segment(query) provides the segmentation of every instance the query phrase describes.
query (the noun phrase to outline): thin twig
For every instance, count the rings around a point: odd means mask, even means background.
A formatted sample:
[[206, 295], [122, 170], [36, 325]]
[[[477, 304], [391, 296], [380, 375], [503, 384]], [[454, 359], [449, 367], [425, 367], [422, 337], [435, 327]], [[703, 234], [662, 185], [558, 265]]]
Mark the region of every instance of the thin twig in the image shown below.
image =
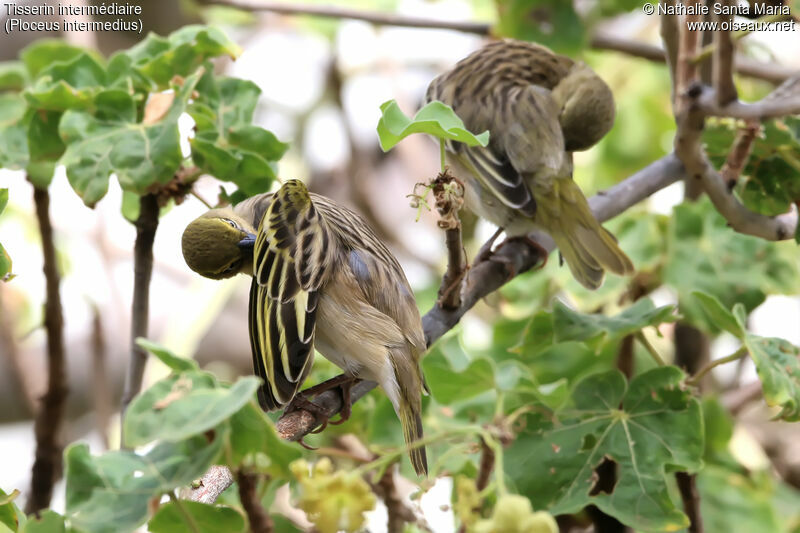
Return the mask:
[[652, 345], [649, 341], [645, 336], [641, 330], [635, 333], [636, 338], [640, 343], [647, 351], [658, 366], [666, 366], [665, 362], [658, 352]]
[[[714, 48], [712, 66], [712, 73], [713, 85], [716, 91], [717, 105], [724, 106], [738, 99], [733, 77], [735, 58], [735, 50], [730, 31], [719, 31], [713, 32]], [[732, 22], [733, 15], [717, 15], [718, 22]], [[733, 0], [724, 0], [723, 5], [729, 7], [733, 6]]]
[[690, 522], [688, 533], [703, 533], [703, 529], [702, 516], [700, 510], [700, 498], [696, 486], [696, 475], [678, 471], [675, 475], [685, 512], [689, 518]]
[[[489, 484], [490, 478], [495, 465], [495, 453], [487, 444], [485, 440], [481, 437], [480, 441], [481, 449], [481, 454], [478, 475], [476, 479], [476, 487], [479, 492], [483, 491]], [[497, 475], [503, 475], [501, 472]]]
[[96, 427], [107, 450], [109, 446], [108, 439], [109, 422], [112, 412], [112, 399], [108, 381], [108, 374], [106, 366], [107, 354], [102, 321], [100, 311], [95, 303], [91, 304], [93, 314], [92, 329], [92, 356], [93, 362], [92, 369], [93, 393]]
[[432, 187], [435, 199], [435, 204], [440, 217], [437, 225], [445, 231], [445, 238], [447, 253], [447, 268], [438, 292], [439, 304], [446, 309], [457, 309], [461, 303], [461, 285], [467, 269], [465, 253], [462, 241], [462, 228], [458, 213], [463, 205], [464, 188], [460, 181], [451, 175], [446, 168], [433, 182]]
[[153, 261], [153, 244], [159, 221], [159, 207], [156, 194], [145, 194], [140, 199], [140, 209], [139, 216], [135, 224], [136, 228], [136, 238], [134, 248], [134, 284], [132, 309], [131, 344], [131, 352], [122, 399], [122, 407], [123, 413], [133, 398], [140, 392], [147, 359], [147, 352], [134, 341], [139, 337], [147, 337], [149, 312], [149, 292]]
[[36, 452], [32, 470], [31, 493], [26, 505], [26, 513], [36, 513], [49, 506], [55, 481], [60, 477], [62, 462], [61, 457], [62, 447], [59, 441], [59, 436], [68, 389], [66, 381], [66, 363], [64, 353], [63, 322], [63, 313], [59, 292], [60, 278], [49, 211], [50, 193], [45, 189], [34, 188], [34, 199], [42, 242], [44, 272], [46, 283], [46, 297], [44, 313], [44, 321], [47, 338], [48, 386], [35, 420]]
[[749, 158], [755, 138], [760, 130], [760, 125], [756, 123], [749, 123], [748, 125], [740, 129], [728, 154], [726, 161], [720, 171], [720, 175], [727, 186], [729, 190], [733, 190]]
[[723, 364], [735, 361], [747, 355], [748, 351], [746, 347], [742, 346], [734, 353], [728, 356], [713, 360], [700, 369], [697, 373], [686, 380], [686, 383], [690, 385], [695, 385], [707, 374], [714, 368]]
[[262, 505], [257, 491], [259, 476], [256, 474], [240, 471], [236, 477], [238, 485], [240, 500], [244, 508], [248, 518], [251, 533], [271, 533], [274, 529], [274, 524], [271, 518]]

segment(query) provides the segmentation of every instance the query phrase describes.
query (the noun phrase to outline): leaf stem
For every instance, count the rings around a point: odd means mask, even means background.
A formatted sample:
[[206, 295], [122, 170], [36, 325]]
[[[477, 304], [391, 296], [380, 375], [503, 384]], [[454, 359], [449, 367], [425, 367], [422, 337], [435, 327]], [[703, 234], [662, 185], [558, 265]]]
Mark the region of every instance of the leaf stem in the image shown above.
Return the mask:
[[731, 355], [714, 360], [710, 362], [702, 368], [693, 376], [687, 379], [686, 383], [690, 385], [695, 385], [708, 373], [715, 367], [724, 364], [738, 360], [748, 354], [748, 350], [745, 346], [741, 346], [738, 350]]
[[647, 339], [641, 330], [634, 334], [636, 338], [648, 352], [658, 366], [667, 366], [663, 359], [657, 351]]

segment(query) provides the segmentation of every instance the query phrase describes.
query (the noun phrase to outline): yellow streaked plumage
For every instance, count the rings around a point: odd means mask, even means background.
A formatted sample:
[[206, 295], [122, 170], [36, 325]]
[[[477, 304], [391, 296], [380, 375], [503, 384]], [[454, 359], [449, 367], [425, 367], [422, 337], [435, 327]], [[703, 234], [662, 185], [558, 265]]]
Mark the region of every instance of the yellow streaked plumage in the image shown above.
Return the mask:
[[576, 279], [587, 288], [597, 288], [602, 282], [605, 269], [624, 276], [633, 273], [633, 265], [612, 236], [595, 219], [582, 192], [572, 179], [572, 152], [586, 149], [597, 143], [612, 127], [615, 111], [613, 96], [607, 85], [587, 66], [532, 43], [508, 40], [492, 42], [461, 61], [452, 69], [432, 81], [425, 96], [427, 101], [437, 100], [450, 105], [472, 132], [491, 131], [488, 147], [470, 147], [452, 140], [447, 143], [447, 158], [456, 175], [465, 182], [465, 201], [474, 212], [501, 227], [512, 237], [524, 235], [536, 228], [543, 229], [551, 235]]
[[[389, 397], [402, 424], [408, 444], [422, 438], [421, 397], [425, 385], [418, 362], [426, 349], [421, 321], [410, 286], [397, 260], [358, 214], [323, 197], [309, 192], [301, 181], [290, 180], [275, 193], [255, 196], [231, 208], [211, 210], [187, 226], [183, 236], [183, 254], [190, 269], [217, 280], [242, 272], [253, 275], [250, 294], [249, 325], [255, 372], [265, 381], [258, 395], [263, 409], [274, 410], [290, 404], [311, 368], [315, 348], [350, 376], [378, 382]], [[412, 465], [419, 474], [428, 472], [424, 446], [410, 451]]]

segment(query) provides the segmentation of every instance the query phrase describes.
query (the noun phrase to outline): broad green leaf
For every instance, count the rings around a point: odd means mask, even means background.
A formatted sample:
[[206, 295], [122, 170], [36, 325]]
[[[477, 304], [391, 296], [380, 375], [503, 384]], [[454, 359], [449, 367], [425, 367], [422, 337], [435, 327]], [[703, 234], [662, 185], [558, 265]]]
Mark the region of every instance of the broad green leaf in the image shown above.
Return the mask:
[[98, 456], [90, 455], [87, 444], [72, 444], [65, 451], [65, 462], [67, 491], [66, 514], [73, 526], [88, 533], [112, 533], [133, 531], [147, 520], [150, 499], [179, 487], [187, 485], [204, 474], [207, 469], [218, 457], [225, 438], [218, 430], [211, 441], [205, 436], [199, 436], [175, 443], [161, 443], [143, 456], [130, 451], [111, 451]]
[[438, 341], [430, 350], [422, 361], [422, 368], [434, 399], [445, 406], [454, 402], [471, 398], [495, 387], [494, 365], [489, 359], [485, 358], [470, 359], [460, 346], [457, 334], [451, 334]]
[[[274, 479], [292, 479], [288, 465], [293, 461], [300, 458], [302, 454], [297, 445], [280, 440], [272, 423], [255, 403], [249, 402], [230, 418], [231, 431], [229, 435], [230, 447], [230, 455], [228, 460], [231, 467], [237, 468], [244, 463], [257, 463], [259, 470], [268, 474]], [[260, 458], [255, 460], [260, 453]]]
[[575, 11], [571, 2], [566, 2], [559, 0], [507, 0], [496, 2], [498, 10], [498, 21], [492, 30], [494, 35], [541, 43], [561, 53], [576, 54], [588, 43], [588, 36], [583, 23]]
[[214, 27], [192, 25], [183, 27], [165, 38], [151, 33], [144, 39], [129, 49], [115, 54], [109, 61], [108, 70], [110, 78], [118, 85], [124, 85], [129, 78], [134, 86], [148, 90], [166, 88], [175, 76], [186, 76], [213, 57], [226, 55], [235, 59], [241, 52], [240, 47], [228, 39], [224, 32]]
[[19, 169], [24, 167], [29, 161], [28, 150], [27, 129], [30, 118], [24, 99], [20, 94], [10, 93], [0, 95], [0, 144], [3, 148], [0, 152], [0, 168]]
[[738, 233], [728, 227], [727, 221], [717, 212], [706, 198], [693, 203], [686, 203], [676, 206], [670, 221], [670, 228], [667, 242], [667, 260], [663, 273], [664, 281], [678, 292], [681, 313], [689, 322], [705, 326], [714, 332], [718, 326], [708, 322], [700, 304], [690, 295], [695, 291], [701, 291], [719, 299], [723, 306], [730, 309], [738, 301], [749, 312], [762, 303], [768, 294], [793, 294], [797, 292], [799, 284], [796, 248], [788, 243], [775, 243]]
[[462, 121], [448, 105], [438, 101], [430, 102], [417, 112], [413, 119], [405, 115], [395, 100], [389, 100], [380, 106], [382, 114], [377, 127], [381, 147], [384, 151], [388, 151], [404, 138], [415, 133], [426, 133], [434, 136], [442, 140], [453, 140], [464, 143], [470, 146], [487, 146], [489, 139], [489, 131], [476, 135], [467, 130]]
[[196, 135], [190, 140], [193, 161], [206, 172], [222, 180], [234, 182], [246, 197], [268, 191], [276, 178], [275, 162], [280, 159], [288, 148], [287, 144], [281, 142], [270, 132], [251, 123], [260, 90], [253, 82], [232, 78], [216, 78], [209, 73], [200, 80], [197, 88], [199, 96], [187, 110], [196, 123]]
[[0, 63], [0, 91], [19, 91], [23, 90], [28, 80], [28, 74], [23, 63], [19, 61], [6, 61]]
[[756, 369], [762, 385], [763, 393], [766, 403], [771, 406], [778, 406], [782, 408], [778, 416], [784, 420], [793, 421], [800, 421], [800, 363], [797, 359], [800, 355], [800, 349], [787, 341], [779, 338], [768, 338], [746, 333], [744, 343], [756, 365]]
[[155, 356], [165, 365], [175, 372], [189, 371], [198, 370], [198, 363], [192, 359], [183, 358], [176, 355], [169, 350], [158, 344], [141, 337], [136, 339], [137, 346], [138, 345]]
[[30, 114], [27, 133], [29, 152], [29, 159], [26, 169], [28, 178], [37, 188], [44, 189], [48, 187], [52, 179], [57, 161], [64, 152], [65, 146], [59, 135], [59, 123], [63, 113], [58, 111], [34, 110]]
[[727, 310], [719, 300], [715, 297], [700, 291], [694, 291], [691, 294], [709, 318], [718, 328], [726, 331], [741, 339], [745, 333], [743, 328], [731, 312]]
[[16, 531], [24, 525], [26, 521], [25, 513], [16, 505], [15, 500], [20, 494], [19, 490], [15, 490], [8, 494], [0, 488], [0, 526], [5, 526], [11, 531]]
[[[590, 503], [629, 526], [643, 530], [677, 530], [688, 525], [688, 520], [671, 498], [667, 486], [667, 475], [677, 470], [695, 472], [702, 466], [703, 445], [703, 421], [699, 402], [680, 386], [685, 376], [677, 367], [668, 366], [647, 371], [637, 376], [627, 386], [624, 376], [616, 370], [590, 376], [578, 383], [572, 394], [572, 407], [557, 411], [554, 419], [548, 420], [540, 415], [530, 414], [526, 427], [507, 451], [505, 459], [506, 475], [512, 479], [520, 493], [530, 498], [535, 509], [546, 509], [553, 514], [575, 513]], [[592, 494], [595, 477], [594, 470], [607, 457], [617, 464], [617, 482], [611, 493]]]
[[67, 530], [64, 521], [64, 517], [53, 511], [48, 509], [43, 511], [39, 517], [32, 515], [20, 530], [23, 533], [65, 533]]
[[650, 298], [642, 298], [612, 318], [601, 314], [584, 314], [573, 310], [559, 300], [554, 301], [552, 313], [538, 313], [531, 321], [520, 346], [513, 348], [518, 353], [524, 354], [528, 350], [535, 352], [552, 344], [570, 341], [583, 341], [596, 352], [604, 344], [636, 332], [648, 326], [655, 326], [668, 322], [674, 322], [677, 318], [674, 312], [674, 306], [664, 306], [656, 308]]
[[134, 399], [126, 411], [123, 428], [126, 446], [136, 446], [146, 444], [155, 440], [177, 441], [209, 430], [226, 420], [240, 409], [252, 399], [260, 382], [258, 378], [251, 376], [241, 378], [229, 388], [218, 385], [211, 375], [198, 371], [187, 371], [179, 374], [173, 374], [159, 381]]
[[42, 39], [34, 42], [23, 50], [20, 55], [29, 75], [33, 78], [37, 77], [41, 72], [55, 64], [60, 63], [66, 63], [72, 60], [78, 56], [85, 53], [93, 53], [78, 47], [71, 45], [60, 39]]
[[106, 80], [105, 68], [87, 53], [83, 53], [66, 62], [55, 63], [43, 70], [32, 86], [27, 89], [24, 94], [28, 103], [32, 108], [59, 111], [70, 109], [85, 109], [91, 106], [96, 94], [103, 90]]
[[698, 474], [697, 479], [701, 514], [703, 518], [703, 526], [706, 531], [732, 532], [739, 531], [751, 533], [769, 533], [785, 531], [781, 526], [780, 520], [772, 501], [774, 488], [772, 482], [761, 475], [749, 476], [714, 465], [709, 465]]
[[[132, 98], [117, 90], [109, 90], [98, 96], [101, 101], [107, 99], [115, 103], [100, 109], [107, 109], [97, 116], [85, 111], [67, 111], [60, 122], [60, 135], [68, 147], [60, 162], [66, 166], [68, 180], [87, 206], [92, 206], [104, 196], [107, 191], [110, 173], [115, 173], [123, 190], [143, 194], [152, 184], [163, 184], [171, 180], [183, 159], [179, 141], [178, 118], [184, 110], [199, 78], [199, 74], [195, 74], [184, 81], [166, 115], [151, 125], [137, 122], [133, 110]], [[119, 113], [116, 118], [110, 118], [108, 108], [118, 109]]]
[[212, 505], [186, 500], [180, 500], [179, 502], [171, 501], [160, 507], [158, 511], [148, 523], [148, 530], [153, 533], [208, 533], [226, 532], [234, 533], [246, 531], [244, 517], [237, 511], [231, 507]]

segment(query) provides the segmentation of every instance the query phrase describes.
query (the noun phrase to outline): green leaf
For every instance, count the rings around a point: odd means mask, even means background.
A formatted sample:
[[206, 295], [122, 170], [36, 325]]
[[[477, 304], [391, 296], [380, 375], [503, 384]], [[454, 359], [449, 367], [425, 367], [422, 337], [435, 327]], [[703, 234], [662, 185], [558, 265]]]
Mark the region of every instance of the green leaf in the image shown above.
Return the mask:
[[434, 399], [441, 404], [449, 405], [457, 401], [469, 399], [495, 387], [494, 366], [490, 360], [486, 358], [471, 359], [460, 346], [458, 335], [450, 334], [439, 340], [430, 350], [422, 361], [422, 368]]
[[52, 179], [56, 163], [64, 151], [65, 146], [59, 135], [59, 124], [62, 114], [58, 111], [35, 110], [31, 114], [27, 132], [29, 152], [29, 159], [26, 169], [29, 179], [36, 188], [44, 189], [48, 187]]
[[30, 118], [24, 98], [20, 94], [10, 93], [8, 94], [0, 94], [0, 144], [3, 148], [0, 152], [0, 168], [18, 169], [23, 168], [29, 161], [28, 153], [27, 124]]
[[[1, 244], [0, 245], [0, 280], [6, 281], [10, 280], [13, 275], [10, 274], [12, 269], [12, 260]], [[0, 213], [1, 215], [8, 202], [8, 189], [0, 189]]]
[[233, 508], [224, 506], [212, 505], [186, 500], [180, 500], [179, 502], [171, 501], [160, 507], [158, 511], [148, 524], [148, 530], [153, 533], [206, 533], [227, 532], [236, 533], [245, 531], [245, 521], [243, 516]]
[[727, 310], [717, 298], [701, 291], [694, 291], [691, 294], [711, 321], [719, 328], [728, 332], [741, 339], [745, 333], [743, 328], [731, 312]]
[[575, 11], [571, 2], [566, 2], [559, 0], [506, 0], [496, 2], [498, 10], [498, 21], [492, 31], [494, 35], [541, 43], [561, 53], [576, 54], [588, 43], [588, 36], [583, 23]]
[[737, 301], [743, 304], [748, 313], [765, 300], [767, 294], [795, 294], [800, 286], [796, 261], [796, 248], [788, 243], [774, 243], [735, 232], [705, 197], [697, 202], [680, 204], [674, 208], [674, 215], [671, 219], [667, 245], [667, 260], [663, 273], [664, 281], [678, 292], [681, 314], [690, 322], [716, 333], [718, 326], [707, 320], [705, 313], [691, 293], [698, 291], [714, 296], [729, 310]]
[[37, 78], [41, 72], [57, 63], [66, 63], [83, 54], [88, 52], [84, 49], [69, 44], [60, 39], [43, 39], [34, 42], [21, 51], [20, 56], [31, 78]]
[[226, 436], [217, 431], [211, 441], [204, 436], [199, 436], [175, 443], [161, 443], [145, 455], [139, 455], [130, 451], [111, 451], [99, 456], [91, 456], [87, 444], [72, 444], [65, 451], [66, 484], [67, 488], [66, 514], [73, 527], [88, 533], [108, 533], [133, 531], [147, 520], [150, 499], [181, 486], [190, 484], [193, 480], [201, 477], [218, 456]]
[[800, 421], [800, 363], [797, 358], [800, 354], [800, 349], [782, 338], [768, 338], [746, 333], [744, 343], [755, 363], [757, 372], [762, 384], [763, 393], [766, 403], [771, 406], [778, 406], [782, 408], [778, 417], [788, 421]]
[[[87, 206], [92, 206], [107, 193], [109, 176], [112, 172], [116, 174], [122, 189], [142, 195], [153, 183], [164, 184], [171, 180], [183, 159], [179, 141], [178, 118], [183, 112], [199, 78], [199, 73], [186, 79], [165, 116], [151, 125], [135, 121], [133, 98], [118, 90], [110, 90], [98, 95], [98, 100], [113, 102], [106, 106], [101, 106], [97, 116], [85, 111], [67, 111], [60, 122], [60, 135], [68, 147], [60, 162], [66, 166], [68, 180]], [[109, 108], [117, 109], [118, 113], [116, 117], [111, 118]]]
[[16, 531], [25, 524], [26, 520], [24, 512], [18, 507], [14, 501], [20, 494], [19, 490], [15, 490], [8, 494], [0, 488], [0, 525], [5, 526], [11, 531]]
[[106, 80], [106, 70], [92, 57], [88, 53], [83, 53], [66, 62], [55, 63], [42, 71], [39, 78], [24, 93], [26, 99], [30, 106], [37, 109], [60, 111], [71, 109], [86, 109], [92, 105], [95, 95], [103, 90]]
[[739, 531], [751, 533], [769, 533], [788, 530], [782, 528], [772, 501], [774, 490], [770, 481], [762, 476], [749, 476], [710, 464], [698, 474], [697, 479], [701, 513], [705, 530], [710, 531]]
[[[532, 413], [524, 430], [506, 453], [506, 475], [512, 479], [520, 493], [530, 498], [535, 509], [546, 509], [553, 514], [575, 513], [590, 503], [636, 530], [677, 530], [688, 525], [688, 519], [670, 497], [667, 486], [668, 474], [677, 470], [695, 472], [702, 466], [703, 445], [703, 421], [699, 402], [680, 386], [685, 374], [672, 366], [653, 369], [636, 376], [627, 387], [624, 376], [616, 370], [590, 376], [578, 383], [572, 394], [572, 407], [557, 411], [554, 421]], [[617, 464], [617, 482], [612, 491], [593, 494], [594, 470], [607, 457]]]
[[[288, 467], [291, 462], [302, 457], [302, 453], [297, 446], [286, 442], [279, 438], [272, 423], [258, 406], [251, 401], [230, 418], [230, 448], [229, 465], [236, 468], [243, 464], [257, 464], [260, 471], [268, 474], [274, 479], [293, 479], [292, 474]], [[261, 457], [256, 458], [260, 453]]]
[[464, 143], [470, 146], [487, 146], [489, 139], [489, 132], [485, 131], [477, 136], [467, 130], [462, 121], [448, 105], [437, 101], [431, 102], [426, 105], [411, 119], [403, 113], [395, 100], [389, 100], [380, 106], [382, 114], [377, 127], [381, 147], [384, 151], [388, 151], [404, 138], [415, 133], [426, 133], [443, 140], [449, 139]]
[[538, 313], [531, 321], [526, 331], [520, 346], [513, 348], [518, 353], [524, 354], [528, 349], [534, 353], [543, 348], [552, 344], [570, 341], [582, 341], [597, 353], [603, 344], [619, 339], [647, 327], [675, 321], [677, 317], [674, 312], [674, 306], [664, 306], [656, 308], [650, 298], [643, 298], [613, 317], [608, 317], [601, 314], [584, 314], [573, 310], [559, 300], [554, 301], [552, 314]]
[[254, 111], [261, 91], [256, 85], [248, 81], [232, 78], [216, 78], [209, 73], [200, 80], [197, 88], [200, 95], [187, 110], [196, 123], [196, 134], [190, 141], [194, 163], [206, 172], [222, 180], [234, 182], [246, 197], [268, 191], [276, 178], [274, 162], [280, 159], [288, 148], [287, 144], [280, 142], [271, 132], [251, 124]]
[[166, 88], [175, 76], [186, 76], [213, 57], [225, 55], [235, 59], [241, 52], [240, 47], [228, 39], [224, 32], [216, 28], [196, 25], [189, 25], [176, 31], [166, 38], [150, 33], [146, 38], [127, 50], [114, 54], [109, 61], [108, 70], [110, 79], [114, 80], [114, 84], [124, 86], [128, 79], [137, 87], [142, 88], [146, 91]]
[[28, 80], [27, 70], [22, 62], [18, 61], [6, 61], [0, 63], [0, 91], [19, 91], [23, 90]]
[[164, 347], [158, 344], [141, 337], [136, 339], [136, 344], [149, 352], [155, 356], [164, 364], [172, 370], [176, 372], [199, 370], [197, 362], [192, 359], [183, 358], [176, 355]]
[[48, 509], [43, 511], [39, 517], [32, 515], [26, 522], [24, 527], [19, 530], [23, 533], [65, 533], [66, 529], [64, 521], [64, 517], [53, 511]]
[[164, 440], [175, 441], [199, 434], [213, 428], [233, 415], [252, 399], [261, 381], [256, 377], [252, 376], [241, 378], [231, 387], [221, 387], [209, 374], [197, 371], [187, 371], [179, 374], [173, 374], [159, 381], [134, 399], [127, 409], [124, 421], [124, 432], [126, 446], [136, 446], [146, 444], [155, 440]]

